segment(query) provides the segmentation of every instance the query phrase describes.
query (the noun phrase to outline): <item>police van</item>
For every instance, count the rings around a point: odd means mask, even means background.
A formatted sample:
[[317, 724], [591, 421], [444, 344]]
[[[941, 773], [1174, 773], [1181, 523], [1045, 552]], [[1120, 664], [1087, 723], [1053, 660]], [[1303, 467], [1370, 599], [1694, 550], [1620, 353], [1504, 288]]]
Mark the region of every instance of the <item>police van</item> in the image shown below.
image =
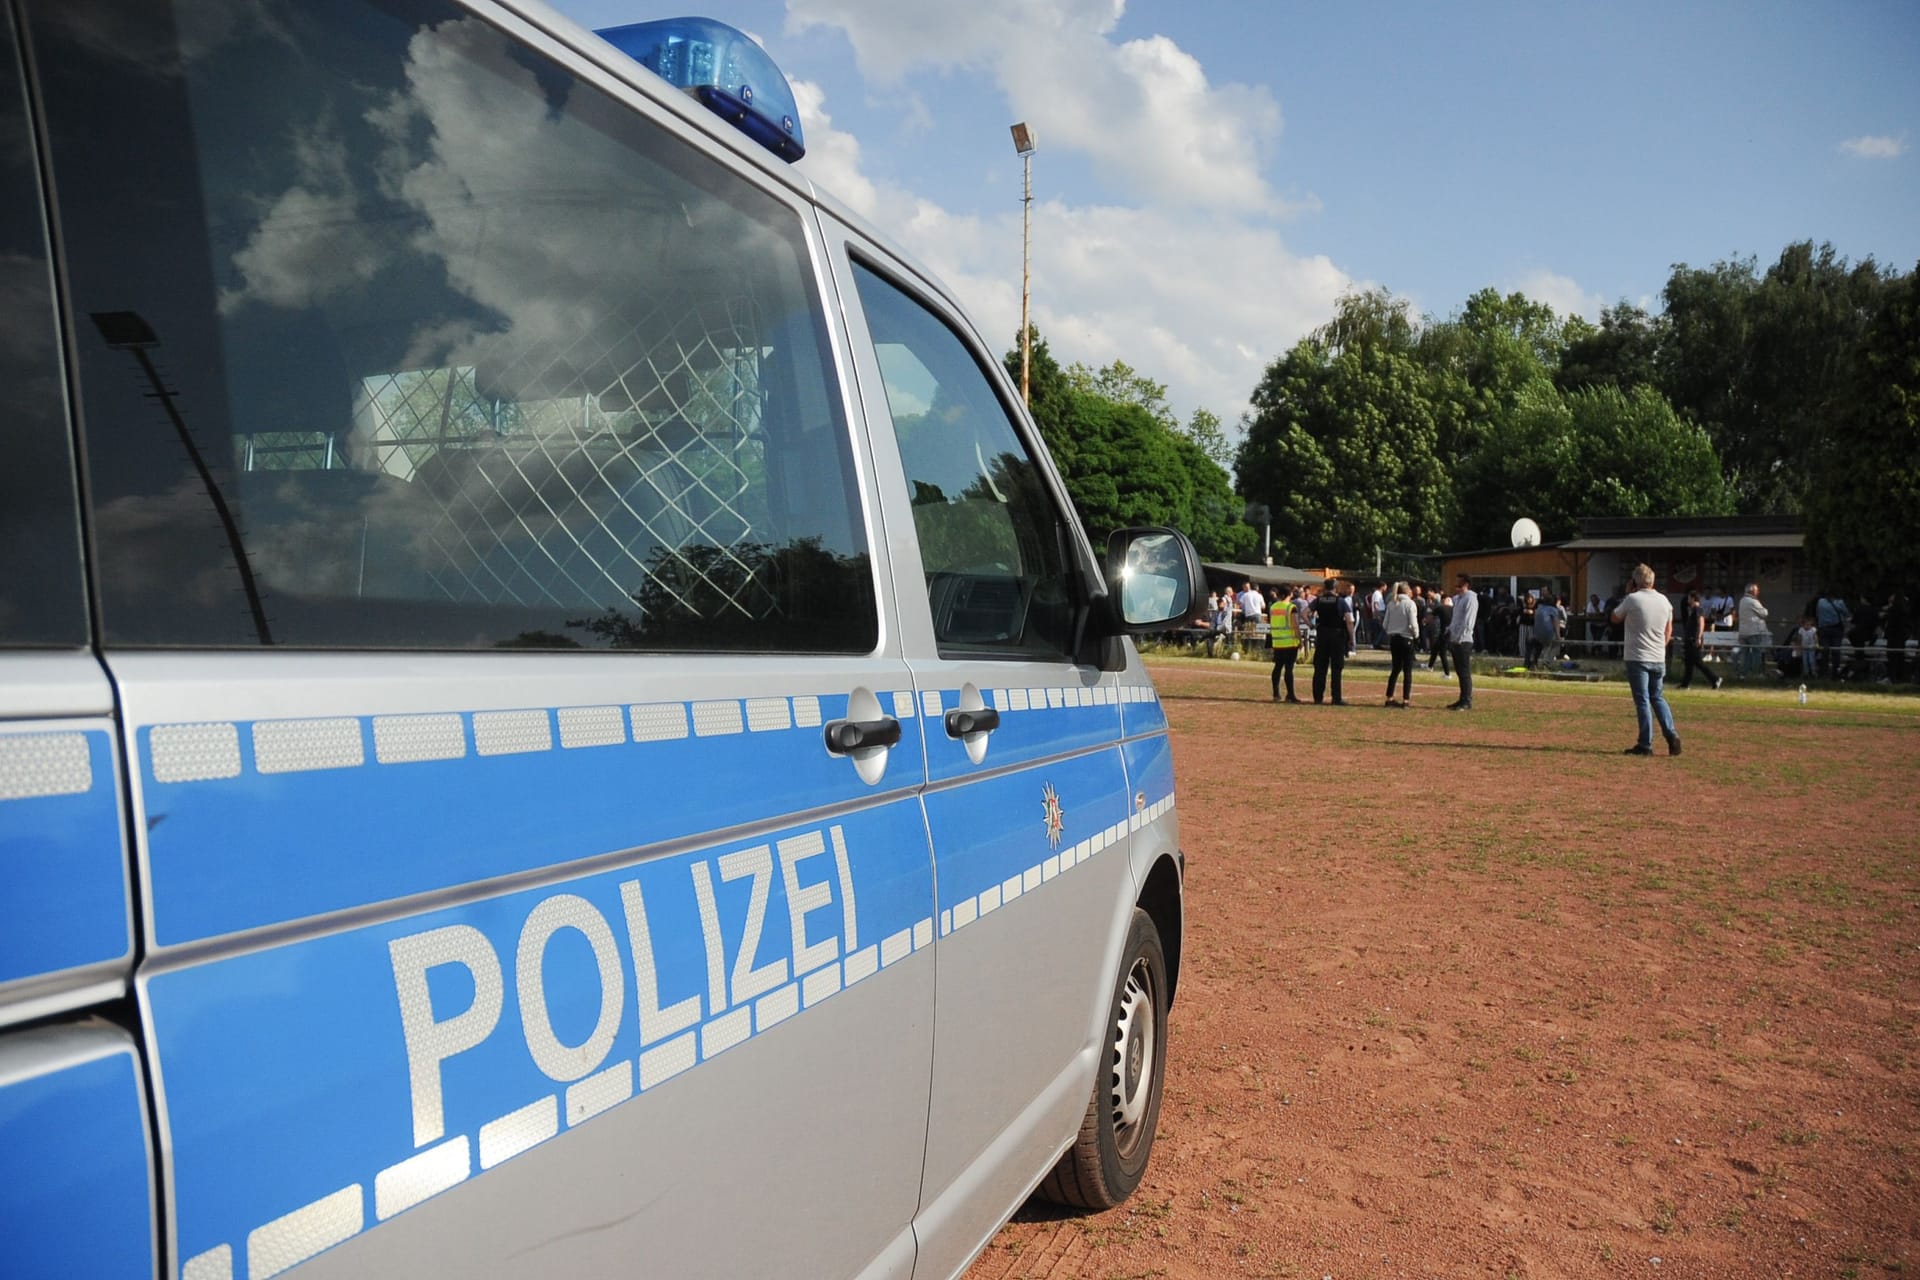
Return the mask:
[[1096, 556], [1005, 373], [941, 285], [789, 166], [805, 146], [788, 86], [752, 41], [701, 19], [588, 33], [529, 0], [16, 0], [0, 9], [0, 368], [7, 410], [0, 481], [0, 1275], [205, 1280], [387, 1276], [953, 1277], [1030, 1192], [1089, 1208], [1116, 1204], [1137, 1185], [1153, 1142], [1182, 933], [1181, 868], [1166, 717], [1128, 636], [1186, 616], [1201, 577], [1191, 545], [1173, 530], [1123, 530]]

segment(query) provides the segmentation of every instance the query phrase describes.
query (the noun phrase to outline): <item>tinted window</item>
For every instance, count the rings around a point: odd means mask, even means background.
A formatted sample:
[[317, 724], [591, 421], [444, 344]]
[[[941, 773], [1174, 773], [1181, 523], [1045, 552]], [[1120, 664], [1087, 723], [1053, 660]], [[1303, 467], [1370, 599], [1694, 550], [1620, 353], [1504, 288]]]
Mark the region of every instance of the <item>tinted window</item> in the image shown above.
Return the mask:
[[995, 653], [1056, 659], [1072, 651], [1075, 595], [1066, 567], [1069, 531], [1049, 499], [1041, 472], [1016, 433], [990, 381], [959, 336], [923, 304], [874, 272], [856, 264], [855, 274], [906, 473], [937, 639], [943, 654]]
[[828, 382], [824, 326], [796, 213], [485, 23], [447, 4], [345, 0], [183, 0], [175, 5], [47, 0], [37, 26], [71, 266], [105, 634], [115, 644], [865, 650], [876, 643], [875, 598], [846, 429]]
[[0, 387], [5, 387], [6, 411], [0, 418], [0, 646], [73, 646], [87, 643], [87, 621], [70, 441], [58, 354], [40, 186], [11, 14], [0, 7]]

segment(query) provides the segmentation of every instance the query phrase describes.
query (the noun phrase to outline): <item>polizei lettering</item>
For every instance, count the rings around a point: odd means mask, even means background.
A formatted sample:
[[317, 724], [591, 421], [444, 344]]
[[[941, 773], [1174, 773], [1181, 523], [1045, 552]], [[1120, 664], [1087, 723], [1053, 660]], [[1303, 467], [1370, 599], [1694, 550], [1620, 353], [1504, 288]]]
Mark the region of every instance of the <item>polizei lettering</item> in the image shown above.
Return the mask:
[[[472, 924], [455, 923], [392, 939], [388, 947], [404, 1043], [415, 1147], [436, 1143], [447, 1133], [445, 1093], [450, 1060], [488, 1044], [502, 1023], [509, 991], [514, 994], [527, 1061], [549, 1080], [567, 1085], [608, 1069], [630, 1006], [638, 1028], [643, 1084], [649, 1050], [706, 1024], [726, 1027], [713, 1043], [723, 1046], [747, 1038], [749, 1005], [763, 997], [755, 1030], [799, 1007], [799, 992], [779, 992], [861, 949], [855, 888], [843, 832], [838, 825], [709, 857], [695, 857], [617, 882], [617, 901], [605, 909], [580, 892], [558, 891], [532, 904], [512, 941], [493, 939]], [[548, 977], [556, 947], [572, 958], [569, 976], [584, 972], [579, 957], [590, 956], [598, 992], [583, 992], [570, 977], [567, 990], [570, 1017], [556, 1019]]]

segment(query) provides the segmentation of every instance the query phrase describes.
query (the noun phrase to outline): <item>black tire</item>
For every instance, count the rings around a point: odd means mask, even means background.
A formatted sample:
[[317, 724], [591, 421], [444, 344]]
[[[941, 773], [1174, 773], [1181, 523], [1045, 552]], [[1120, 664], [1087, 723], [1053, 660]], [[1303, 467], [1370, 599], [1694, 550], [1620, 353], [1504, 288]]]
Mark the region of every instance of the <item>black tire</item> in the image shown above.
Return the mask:
[[1101, 1063], [1078, 1137], [1037, 1189], [1043, 1198], [1071, 1207], [1102, 1211], [1122, 1203], [1137, 1187], [1148, 1165], [1160, 1109], [1165, 1061], [1168, 1002], [1167, 969], [1158, 929], [1145, 911], [1134, 910], [1109, 1012], [1107, 1052]]

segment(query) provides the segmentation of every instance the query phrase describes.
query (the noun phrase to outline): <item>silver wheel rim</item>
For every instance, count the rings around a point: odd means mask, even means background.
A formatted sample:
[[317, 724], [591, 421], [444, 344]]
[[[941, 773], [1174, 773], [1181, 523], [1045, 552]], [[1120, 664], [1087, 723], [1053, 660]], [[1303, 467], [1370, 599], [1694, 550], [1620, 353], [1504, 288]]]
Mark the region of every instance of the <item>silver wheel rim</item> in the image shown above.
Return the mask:
[[1129, 971], [1121, 994], [1119, 1013], [1116, 1020], [1110, 1058], [1110, 1086], [1112, 1117], [1116, 1148], [1122, 1159], [1132, 1158], [1146, 1135], [1147, 1114], [1157, 1071], [1156, 1048], [1157, 1033], [1154, 976], [1145, 957], [1137, 957]]

